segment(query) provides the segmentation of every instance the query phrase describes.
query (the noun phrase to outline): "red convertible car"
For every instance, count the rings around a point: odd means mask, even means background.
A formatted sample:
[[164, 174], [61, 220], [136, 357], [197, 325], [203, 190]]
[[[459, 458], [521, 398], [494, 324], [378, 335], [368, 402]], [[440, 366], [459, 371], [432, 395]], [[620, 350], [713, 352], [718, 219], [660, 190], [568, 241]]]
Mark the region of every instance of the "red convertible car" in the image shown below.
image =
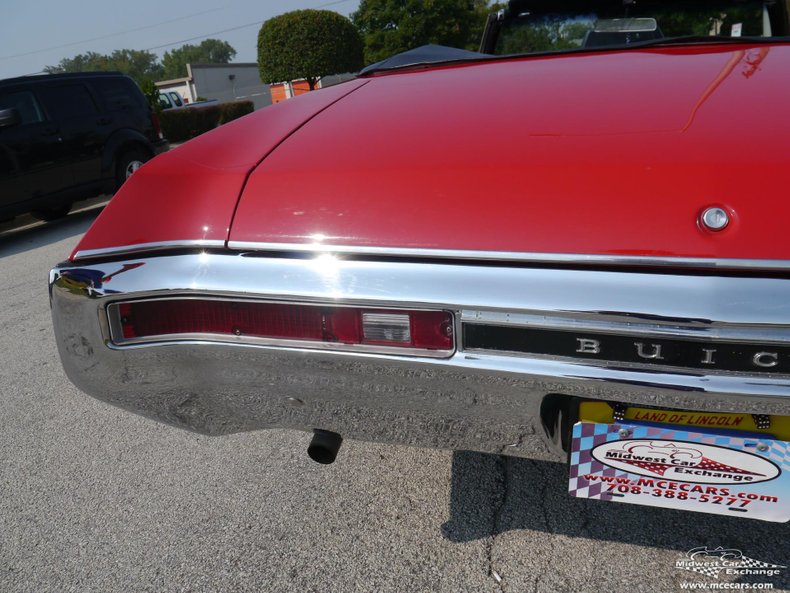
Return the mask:
[[50, 273], [51, 302], [58, 348], [69, 379], [91, 396], [168, 424], [211, 435], [278, 427], [312, 430], [311, 457], [331, 463], [343, 438], [569, 460], [571, 495], [781, 521], [790, 519], [790, 252], [786, 191], [790, 158], [790, 47], [786, 1], [523, 1], [490, 17], [481, 53], [425, 47], [374, 65], [349, 82], [306, 94], [223, 126], [147, 163], [122, 187], [70, 256]]

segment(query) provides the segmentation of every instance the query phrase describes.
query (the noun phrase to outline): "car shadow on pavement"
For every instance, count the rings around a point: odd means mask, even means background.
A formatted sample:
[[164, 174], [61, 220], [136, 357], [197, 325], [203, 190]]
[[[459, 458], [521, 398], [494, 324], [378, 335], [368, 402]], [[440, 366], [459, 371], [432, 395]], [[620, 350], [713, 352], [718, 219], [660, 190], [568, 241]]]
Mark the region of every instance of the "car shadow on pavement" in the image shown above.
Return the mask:
[[[568, 469], [564, 464], [462, 451], [453, 453], [449, 513], [449, 519], [442, 527], [443, 535], [451, 541], [462, 542], [491, 537], [515, 530], [543, 531], [552, 534], [676, 550], [683, 553], [698, 546], [738, 548], [748, 557], [778, 564], [790, 565], [790, 530], [787, 524], [602, 501], [577, 499], [568, 495]], [[772, 581], [777, 589], [790, 587], [790, 571], [783, 571], [783, 575]], [[741, 577], [741, 582], [750, 582], [750, 577]]]
[[[73, 213], [59, 220], [47, 223], [38, 221], [28, 216], [23, 216], [13, 220], [0, 223], [0, 259], [61, 241], [84, 233], [102, 210], [106, 202], [106, 197], [104, 202], [88, 207]], [[69, 253], [63, 253], [63, 260], [67, 257]]]

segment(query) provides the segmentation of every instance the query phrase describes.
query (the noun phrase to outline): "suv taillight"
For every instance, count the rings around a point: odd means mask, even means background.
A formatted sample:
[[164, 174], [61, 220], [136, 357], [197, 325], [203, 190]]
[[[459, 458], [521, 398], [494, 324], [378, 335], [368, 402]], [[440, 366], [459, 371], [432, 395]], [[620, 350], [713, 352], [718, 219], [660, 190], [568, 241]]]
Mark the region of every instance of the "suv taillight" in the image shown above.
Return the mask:
[[150, 115], [151, 122], [154, 129], [155, 136], [160, 140], [164, 138], [162, 131], [160, 122], [158, 117], [155, 112], [152, 111]]

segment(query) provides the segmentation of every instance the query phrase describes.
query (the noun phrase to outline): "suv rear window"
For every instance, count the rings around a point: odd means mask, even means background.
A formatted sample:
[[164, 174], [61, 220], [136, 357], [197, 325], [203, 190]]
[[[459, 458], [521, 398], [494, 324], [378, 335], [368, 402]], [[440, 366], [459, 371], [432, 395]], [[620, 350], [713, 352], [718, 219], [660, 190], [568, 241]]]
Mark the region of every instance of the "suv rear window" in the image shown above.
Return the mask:
[[58, 86], [48, 86], [38, 89], [37, 92], [52, 119], [60, 121], [94, 115], [98, 112], [93, 99], [85, 86], [81, 84]]

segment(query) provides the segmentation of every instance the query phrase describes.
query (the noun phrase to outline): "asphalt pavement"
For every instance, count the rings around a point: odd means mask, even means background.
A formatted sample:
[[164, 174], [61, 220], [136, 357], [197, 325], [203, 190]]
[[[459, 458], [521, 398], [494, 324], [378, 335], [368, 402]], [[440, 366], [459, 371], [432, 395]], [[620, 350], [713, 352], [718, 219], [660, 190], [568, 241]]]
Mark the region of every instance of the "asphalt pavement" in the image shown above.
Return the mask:
[[568, 498], [565, 467], [555, 464], [472, 453], [417, 449], [346, 441], [335, 464], [321, 467], [306, 458], [307, 433], [274, 430], [221, 437], [200, 436], [155, 423], [91, 399], [71, 385], [61, 370], [52, 334], [46, 282], [49, 267], [65, 258], [99, 211], [95, 203], [61, 221], [43, 225], [25, 217], [0, 225], [0, 419], [0, 593], [25, 592], [382, 592], [676, 592], [691, 583], [770, 583], [778, 592], [790, 589], [790, 568], [773, 577], [714, 578], [674, 567], [689, 549], [701, 546], [735, 548], [750, 558], [790, 567], [790, 532], [787, 525]]

